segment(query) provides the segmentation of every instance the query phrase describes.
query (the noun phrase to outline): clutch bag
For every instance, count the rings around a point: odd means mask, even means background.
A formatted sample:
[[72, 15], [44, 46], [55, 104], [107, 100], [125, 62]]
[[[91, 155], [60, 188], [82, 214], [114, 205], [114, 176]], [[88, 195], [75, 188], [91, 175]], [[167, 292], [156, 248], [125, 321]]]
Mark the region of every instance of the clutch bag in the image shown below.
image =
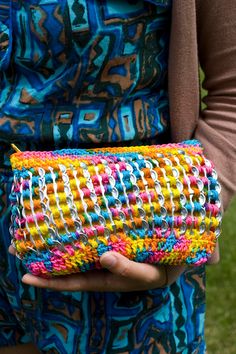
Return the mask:
[[222, 215], [220, 209], [220, 185], [212, 163], [204, 155], [199, 141], [191, 140], [176, 144], [90, 149], [68, 149], [53, 151], [19, 151], [11, 155], [11, 163], [14, 176], [11, 197], [11, 222], [10, 231], [17, 256], [21, 259], [28, 272], [43, 277], [62, 275], [102, 268], [98, 259], [104, 252], [112, 250], [120, 253], [134, 261], [156, 264], [181, 265], [185, 264], [198, 266], [206, 262], [213, 252], [220, 232]]

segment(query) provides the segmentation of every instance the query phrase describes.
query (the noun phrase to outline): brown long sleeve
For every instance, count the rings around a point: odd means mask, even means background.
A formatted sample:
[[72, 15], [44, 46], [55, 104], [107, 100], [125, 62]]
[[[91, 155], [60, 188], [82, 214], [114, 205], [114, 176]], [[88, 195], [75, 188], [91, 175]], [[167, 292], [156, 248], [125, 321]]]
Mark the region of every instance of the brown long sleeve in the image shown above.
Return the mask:
[[207, 156], [213, 161], [219, 174], [219, 178], [222, 184], [222, 195], [224, 208], [226, 208], [231, 198], [236, 192], [236, 0], [230, 0], [224, 1], [220, 0], [197, 0], [198, 51], [200, 63], [205, 73], [204, 87], [208, 90], [208, 94], [205, 100], [207, 107], [200, 115], [195, 133], [195, 137], [203, 143]]
[[[202, 143], [206, 154], [214, 163], [222, 185], [222, 191], [223, 209], [227, 207], [232, 197], [236, 192], [236, 69], [236, 0], [174, 0], [173, 4], [169, 62], [169, 86], [172, 140], [176, 142], [187, 139], [196, 138]], [[199, 60], [206, 76], [204, 87], [209, 91], [206, 99], [207, 109], [201, 112], [199, 101]]]

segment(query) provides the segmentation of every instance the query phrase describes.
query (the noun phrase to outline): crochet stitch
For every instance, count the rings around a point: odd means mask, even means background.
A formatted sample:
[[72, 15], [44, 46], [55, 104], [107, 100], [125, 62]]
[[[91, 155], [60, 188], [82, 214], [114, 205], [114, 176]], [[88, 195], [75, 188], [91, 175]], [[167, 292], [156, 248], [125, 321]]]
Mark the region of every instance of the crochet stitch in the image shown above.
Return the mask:
[[111, 250], [121, 253], [133, 261], [160, 264], [169, 264], [173, 265], [188, 264], [197, 266], [206, 262], [214, 250], [217, 238], [220, 233], [221, 218], [219, 193], [220, 187], [212, 162], [205, 158], [200, 143], [192, 140], [177, 144], [93, 149], [67, 149], [55, 151], [17, 152], [10, 157], [14, 175], [14, 182], [11, 195], [12, 213], [11, 233], [17, 254], [29, 272], [38, 276], [46, 276], [67, 274], [101, 268], [98, 258], [105, 252]]

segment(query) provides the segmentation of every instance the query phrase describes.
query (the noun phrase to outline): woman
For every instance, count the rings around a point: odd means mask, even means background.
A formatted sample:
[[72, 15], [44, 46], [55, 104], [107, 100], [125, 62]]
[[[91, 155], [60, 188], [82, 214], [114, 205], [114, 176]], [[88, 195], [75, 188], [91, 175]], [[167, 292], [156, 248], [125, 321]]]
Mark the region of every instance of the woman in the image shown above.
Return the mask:
[[[98, 144], [146, 144], [179, 141], [195, 137], [201, 141], [208, 157], [214, 161], [222, 186], [223, 205], [225, 209], [236, 189], [235, 138], [236, 134], [236, 61], [235, 0], [216, 0], [213, 7], [211, 0], [146, 0], [49, 1], [29, 0], [22, 2], [0, 1], [1, 20], [0, 37], [2, 47], [1, 56], [1, 123], [0, 127], [2, 147], [1, 160], [2, 171], [1, 262], [0, 299], [1, 303], [0, 342], [2, 346], [33, 342], [41, 352], [50, 353], [204, 353], [205, 275], [204, 267], [187, 270], [177, 267], [160, 267], [134, 263], [115, 253], [107, 253], [102, 256], [100, 264], [110, 272], [87, 273], [48, 281], [25, 275], [21, 281], [24, 272], [16, 259], [6, 253], [10, 242], [8, 231], [9, 204], [7, 200], [11, 184], [11, 174], [9, 168], [10, 143], [14, 142], [22, 149], [42, 149], [69, 146], [94, 146]], [[206, 75], [205, 84], [208, 94], [206, 99], [207, 109], [199, 113], [199, 60]], [[210, 262], [218, 262], [218, 249]], [[29, 352], [33, 354], [35, 346], [27, 345]], [[169, 85], [167, 85], [167, 61]]]

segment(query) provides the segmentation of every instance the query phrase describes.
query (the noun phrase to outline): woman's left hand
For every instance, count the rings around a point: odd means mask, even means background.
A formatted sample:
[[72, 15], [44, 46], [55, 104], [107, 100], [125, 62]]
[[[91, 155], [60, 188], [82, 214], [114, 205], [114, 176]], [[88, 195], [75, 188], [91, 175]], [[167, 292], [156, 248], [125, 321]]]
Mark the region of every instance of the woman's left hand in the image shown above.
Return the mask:
[[[23, 283], [37, 287], [43, 288], [47, 288], [58, 291], [78, 291], [125, 292], [145, 290], [163, 287], [168, 285], [174, 281], [181, 274], [185, 267], [177, 266], [173, 267], [167, 266], [159, 266], [135, 262], [131, 261], [122, 255], [118, 253], [110, 251], [103, 254], [100, 259], [100, 262], [104, 270], [96, 270], [64, 276], [59, 276], [48, 279], [41, 278], [28, 274], [24, 275], [22, 279]], [[9, 250], [14, 255], [14, 250], [12, 245]]]

